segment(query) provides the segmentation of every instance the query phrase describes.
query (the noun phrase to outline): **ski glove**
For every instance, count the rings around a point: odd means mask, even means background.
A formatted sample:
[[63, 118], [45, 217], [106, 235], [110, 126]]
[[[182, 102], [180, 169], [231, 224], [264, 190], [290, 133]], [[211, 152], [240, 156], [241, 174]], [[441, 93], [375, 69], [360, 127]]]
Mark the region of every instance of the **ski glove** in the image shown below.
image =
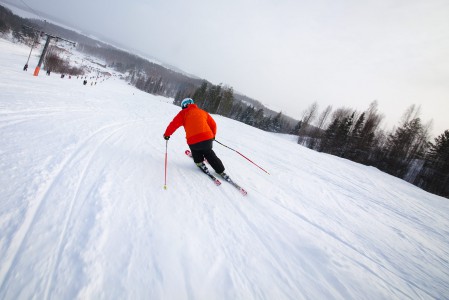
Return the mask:
[[164, 136], [166, 135], [163, 136], [165, 140], [169, 140], [170, 136]]

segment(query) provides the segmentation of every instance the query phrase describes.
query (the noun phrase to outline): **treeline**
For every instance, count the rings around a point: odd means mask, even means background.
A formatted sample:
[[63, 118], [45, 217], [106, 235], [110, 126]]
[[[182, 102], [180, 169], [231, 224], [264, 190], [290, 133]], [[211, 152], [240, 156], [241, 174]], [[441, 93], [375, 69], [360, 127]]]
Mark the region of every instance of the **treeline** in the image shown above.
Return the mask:
[[0, 5], [0, 34], [5, 35], [3, 34], [11, 33], [14, 40], [17, 42], [28, 44], [32, 44], [34, 40], [38, 39], [38, 34], [35, 32], [29, 30], [25, 30], [24, 26], [33, 26], [32, 20], [22, 18], [15, 15], [8, 9]]
[[288, 133], [292, 131], [291, 123], [283, 116], [282, 111], [273, 116], [265, 112], [263, 108], [256, 108], [252, 105], [248, 105], [240, 101], [236, 101], [232, 87], [226, 86], [210, 84], [204, 80], [200, 87], [194, 90], [188, 89], [180, 89], [175, 96], [173, 104], [179, 105], [184, 98], [188, 97], [192, 98], [199, 107], [213, 114], [218, 114], [244, 123], [257, 128], [267, 131], [279, 133]]
[[445, 197], [449, 197], [449, 130], [447, 130], [432, 141], [430, 141], [430, 134], [431, 122], [424, 124], [420, 117], [420, 110], [414, 105], [410, 106], [404, 114], [398, 126], [389, 132], [382, 131], [379, 126], [383, 117], [378, 111], [377, 101], [373, 101], [366, 111], [360, 112], [346, 108], [339, 108], [332, 112], [332, 106], [326, 107], [322, 112], [318, 114], [318, 106], [315, 102], [305, 111], [297, 127], [298, 143], [318, 151], [331, 154], [363, 164], [373, 166], [392, 175], [403, 179], [428, 191]]

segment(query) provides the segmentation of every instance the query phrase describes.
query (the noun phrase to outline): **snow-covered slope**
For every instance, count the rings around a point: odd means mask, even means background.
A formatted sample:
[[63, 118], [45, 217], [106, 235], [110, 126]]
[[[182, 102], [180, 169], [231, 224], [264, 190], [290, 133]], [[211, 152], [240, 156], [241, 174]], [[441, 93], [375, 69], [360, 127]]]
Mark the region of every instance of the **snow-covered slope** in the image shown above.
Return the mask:
[[22, 71], [29, 49], [0, 39], [0, 299], [310, 299], [443, 299], [449, 296], [449, 200], [425, 192], [403, 181], [380, 172], [376, 169], [313, 151], [297, 145], [292, 137], [268, 133], [216, 115], [218, 127], [217, 140], [236, 149], [269, 171], [271, 175], [266, 174], [233, 151], [216, 144], [215, 150], [226, 166], [228, 174], [249, 191], [245, 198], [226, 182], [217, 188], [184, 154], [186, 147], [182, 128], [168, 141], [168, 159], [167, 190], [163, 190], [165, 143], [161, 134], [179, 108], [170, 104], [171, 100], [146, 94], [113, 77], [92, 87], [74, 78], [60, 78], [57, 74], [32, 76], [37, 57], [33, 56], [29, 71]]

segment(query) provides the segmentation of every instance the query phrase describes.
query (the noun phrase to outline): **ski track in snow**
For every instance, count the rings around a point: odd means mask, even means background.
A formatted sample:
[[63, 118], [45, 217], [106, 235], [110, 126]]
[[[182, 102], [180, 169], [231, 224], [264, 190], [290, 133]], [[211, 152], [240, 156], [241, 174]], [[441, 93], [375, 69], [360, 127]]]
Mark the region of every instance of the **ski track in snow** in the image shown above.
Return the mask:
[[[449, 201], [425, 192], [405, 182], [374, 169], [298, 146], [292, 136], [267, 133], [220, 116], [214, 116], [218, 125], [218, 141], [237, 149], [268, 170], [271, 175], [266, 174], [234, 152], [216, 143], [214, 149], [225, 164], [227, 173], [249, 193], [245, 198], [226, 181], [218, 187], [198, 169], [184, 153], [187, 148], [181, 127], [168, 142], [167, 190], [163, 190], [165, 142], [161, 133], [179, 109], [168, 103], [172, 100], [146, 94], [113, 77], [95, 86], [83, 86], [80, 80], [58, 78], [57, 74], [35, 76], [20, 69], [30, 49], [0, 40], [0, 97], [0, 185], [0, 299], [362, 299], [445, 299], [449, 293]], [[34, 53], [30, 67], [38, 60]]]
[[[72, 153], [72, 155], [68, 156], [54, 172], [54, 175], [50, 175], [50, 179], [45, 187], [43, 187], [43, 191], [40, 191], [33, 202], [35, 204], [31, 206], [28, 211], [29, 216], [25, 216], [25, 221], [17, 233], [14, 240], [12, 241], [12, 245], [18, 245], [10, 247], [12, 254], [12, 266], [6, 266], [7, 271], [1, 271], [2, 274], [6, 273], [6, 278], [1, 282], [6, 283], [9, 279], [11, 269], [15, 264], [18, 256], [22, 251], [24, 240], [28, 237], [30, 230], [35, 224], [36, 218], [43, 204], [49, 197], [53, 189], [59, 188], [57, 186], [58, 180], [60, 180], [63, 172], [68, 168], [69, 163], [73, 162], [78, 155], [88, 143], [92, 139], [106, 128], [102, 128], [83, 141], [81, 146]], [[61, 237], [57, 247], [58, 258], [60, 255], [60, 250], [63, 237], [64, 237], [76, 197], [77, 192], [75, 195], [70, 202], [70, 206], [68, 212], [66, 212], [67, 216], [61, 233]], [[83, 172], [80, 176], [80, 181], [82, 179]], [[51, 283], [50, 278], [47, 282]], [[78, 187], [76, 190], [80, 188], [78, 183]]]

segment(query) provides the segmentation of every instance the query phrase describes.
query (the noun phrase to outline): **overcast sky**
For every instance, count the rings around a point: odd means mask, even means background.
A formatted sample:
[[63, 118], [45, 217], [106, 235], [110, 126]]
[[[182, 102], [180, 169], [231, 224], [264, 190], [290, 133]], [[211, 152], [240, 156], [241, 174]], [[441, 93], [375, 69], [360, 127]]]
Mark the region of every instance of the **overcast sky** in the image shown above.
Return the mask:
[[217, 0], [126, 0], [76, 0], [16, 0], [18, 4], [25, 3], [32, 8], [56, 16], [81, 29], [103, 34], [120, 43], [217, 84], [223, 83], [275, 110], [299, 119], [306, 108], [316, 100], [321, 110], [330, 104], [335, 108], [344, 106], [363, 111], [375, 99], [379, 104], [379, 111], [386, 115], [387, 130], [398, 123], [406, 108], [413, 104], [420, 105], [424, 122], [434, 119], [434, 135], [440, 135], [449, 125], [449, 0]]

